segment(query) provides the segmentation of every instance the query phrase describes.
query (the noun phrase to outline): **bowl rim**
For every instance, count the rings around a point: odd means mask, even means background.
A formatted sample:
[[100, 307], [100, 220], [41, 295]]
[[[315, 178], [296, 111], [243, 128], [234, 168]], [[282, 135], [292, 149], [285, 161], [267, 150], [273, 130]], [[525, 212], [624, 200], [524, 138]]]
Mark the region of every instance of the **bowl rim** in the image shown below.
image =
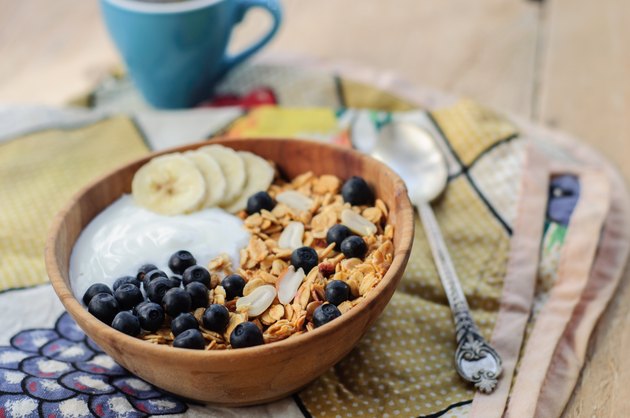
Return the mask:
[[[234, 361], [241, 357], [271, 355], [293, 349], [297, 346], [324, 339], [349, 323], [364, 311], [377, 304], [379, 295], [384, 288], [397, 285], [403, 273], [396, 277], [399, 270], [404, 269], [410, 253], [414, 235], [414, 211], [408, 197], [406, 185], [398, 175], [383, 163], [366, 154], [334, 144], [301, 139], [279, 138], [219, 138], [211, 140], [191, 143], [158, 151], [153, 151], [142, 157], [133, 160], [105, 173], [81, 188], [55, 216], [49, 227], [45, 250], [45, 261], [47, 273], [53, 288], [67, 311], [75, 319], [79, 317], [103, 334], [109, 340], [117, 340], [119, 349], [125, 350], [127, 346], [130, 352], [144, 351], [147, 355], [164, 356], [177, 356], [178, 364], [190, 364], [209, 359]], [[378, 285], [356, 306], [340, 317], [340, 320], [331, 322], [308, 332], [268, 344], [234, 350], [194, 350], [149, 343], [136, 337], [129, 336], [112, 328], [91, 315], [74, 295], [62, 276], [60, 267], [55, 256], [57, 239], [67, 214], [80, 198], [91, 189], [115, 174], [160, 155], [175, 152], [182, 152], [215, 143], [230, 147], [230, 143], [239, 143], [247, 141], [270, 141], [290, 144], [301, 143], [306, 146], [319, 146], [351, 154], [355, 158], [371, 160], [375, 163], [393, 179], [395, 196], [402, 194], [402, 205], [396, 213], [403, 227], [401, 231], [393, 231], [401, 234], [399, 248], [395, 248], [392, 263]]]

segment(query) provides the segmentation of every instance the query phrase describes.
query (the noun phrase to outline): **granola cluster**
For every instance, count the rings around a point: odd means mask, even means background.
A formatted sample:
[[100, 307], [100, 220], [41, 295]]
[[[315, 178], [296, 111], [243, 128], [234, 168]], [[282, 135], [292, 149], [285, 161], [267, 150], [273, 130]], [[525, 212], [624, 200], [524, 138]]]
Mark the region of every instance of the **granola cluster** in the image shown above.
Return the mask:
[[[342, 315], [355, 306], [381, 281], [393, 260], [393, 226], [388, 223], [388, 208], [382, 200], [376, 198], [373, 206], [347, 204], [340, 193], [342, 181], [334, 175], [317, 176], [308, 171], [289, 182], [276, 179], [267, 192], [277, 202], [271, 211], [263, 209], [250, 215], [244, 210], [237, 215], [244, 220], [244, 226], [252, 234], [248, 246], [240, 251], [240, 266], [232, 266], [228, 255], [222, 255], [211, 261], [208, 266], [211, 276], [209, 303], [223, 305], [229, 310], [229, 323], [223, 333], [213, 332], [201, 326], [200, 331], [206, 342], [205, 350], [230, 349], [230, 335], [238, 324], [251, 320], [261, 331], [266, 344], [314, 330], [313, 315], [316, 309], [326, 303], [326, 285], [335, 279], [349, 285], [351, 297], [336, 307]], [[240, 274], [246, 282], [241, 299], [251, 297], [256, 288], [273, 285], [280, 292], [295, 272], [290, 261], [294, 249], [303, 246], [313, 247], [318, 257], [318, 266], [305, 273], [294, 295], [291, 292], [290, 302], [281, 303], [278, 295], [262, 313], [253, 316], [251, 306], [256, 300], [241, 305], [238, 298], [227, 300], [226, 291], [221, 285], [221, 278], [233, 273]], [[346, 258], [335, 243], [327, 243], [327, 231], [336, 224], [343, 224], [363, 239], [368, 249], [363, 258]], [[172, 345], [174, 338], [167, 319], [161, 329], [153, 333], [142, 335], [142, 339], [155, 343]], [[192, 313], [201, 325], [205, 308], [198, 308]]]

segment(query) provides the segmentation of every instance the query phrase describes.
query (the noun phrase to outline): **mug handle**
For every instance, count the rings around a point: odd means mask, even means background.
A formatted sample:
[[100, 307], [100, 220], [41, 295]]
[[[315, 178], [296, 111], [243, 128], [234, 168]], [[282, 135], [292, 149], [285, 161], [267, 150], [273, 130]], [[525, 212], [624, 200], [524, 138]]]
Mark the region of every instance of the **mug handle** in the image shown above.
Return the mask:
[[276, 33], [280, 26], [282, 19], [282, 14], [279, 2], [276, 0], [238, 0], [236, 7], [236, 15], [234, 23], [240, 23], [247, 12], [251, 8], [258, 7], [266, 10], [271, 14], [273, 21], [271, 29], [259, 40], [241, 52], [232, 56], [226, 55], [223, 60], [221, 74], [222, 75], [254, 54], [269, 42]]

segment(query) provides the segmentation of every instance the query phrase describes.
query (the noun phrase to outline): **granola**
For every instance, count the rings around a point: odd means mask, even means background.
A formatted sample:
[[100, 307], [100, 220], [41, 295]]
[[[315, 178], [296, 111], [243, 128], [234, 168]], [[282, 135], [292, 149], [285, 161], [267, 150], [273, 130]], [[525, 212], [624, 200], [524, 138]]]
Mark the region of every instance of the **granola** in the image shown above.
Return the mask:
[[[264, 343], [272, 343], [311, 331], [317, 327], [314, 317], [316, 310], [326, 304], [326, 286], [337, 279], [348, 285], [352, 297], [338, 304], [336, 309], [342, 316], [353, 308], [381, 282], [392, 261], [394, 253], [392, 225], [387, 223], [389, 211], [385, 203], [377, 198], [372, 205], [353, 205], [345, 202], [340, 191], [343, 182], [334, 175], [317, 176], [308, 171], [287, 182], [278, 179], [268, 188], [268, 193], [277, 202], [273, 209], [250, 214], [243, 210], [237, 214], [244, 222], [244, 226], [251, 235], [250, 243], [240, 251], [240, 265], [232, 266], [226, 254], [215, 258], [207, 266], [212, 278], [208, 293], [210, 303], [223, 305], [229, 310], [229, 322], [223, 334], [199, 327], [206, 344], [205, 350], [231, 349], [230, 334], [241, 322], [252, 321], [262, 332]], [[342, 223], [363, 240], [366, 250], [364, 257], [347, 258], [334, 243], [327, 243], [326, 236], [329, 228]], [[318, 259], [317, 268], [298, 274], [290, 261], [293, 251], [300, 246], [307, 246], [315, 250]], [[220, 280], [229, 274], [238, 274], [246, 281], [241, 297], [228, 301]], [[158, 344], [173, 344], [174, 337], [166, 320], [164, 327], [153, 333], [142, 335], [142, 339]], [[194, 310], [194, 315], [201, 325], [204, 308]]]

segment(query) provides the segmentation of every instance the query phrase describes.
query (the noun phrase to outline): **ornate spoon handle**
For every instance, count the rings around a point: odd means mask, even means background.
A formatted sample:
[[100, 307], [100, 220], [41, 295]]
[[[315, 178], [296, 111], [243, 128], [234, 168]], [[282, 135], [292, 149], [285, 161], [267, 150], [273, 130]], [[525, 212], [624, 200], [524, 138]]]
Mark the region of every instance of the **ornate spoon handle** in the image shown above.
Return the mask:
[[456, 369], [462, 378], [474, 384], [477, 389], [484, 393], [491, 393], [496, 386], [502, 369], [500, 357], [481, 335], [473, 320], [464, 294], [433, 211], [429, 203], [423, 202], [415, 202], [418, 209], [440, 278], [449, 302], [455, 323], [457, 347], [455, 355]]

